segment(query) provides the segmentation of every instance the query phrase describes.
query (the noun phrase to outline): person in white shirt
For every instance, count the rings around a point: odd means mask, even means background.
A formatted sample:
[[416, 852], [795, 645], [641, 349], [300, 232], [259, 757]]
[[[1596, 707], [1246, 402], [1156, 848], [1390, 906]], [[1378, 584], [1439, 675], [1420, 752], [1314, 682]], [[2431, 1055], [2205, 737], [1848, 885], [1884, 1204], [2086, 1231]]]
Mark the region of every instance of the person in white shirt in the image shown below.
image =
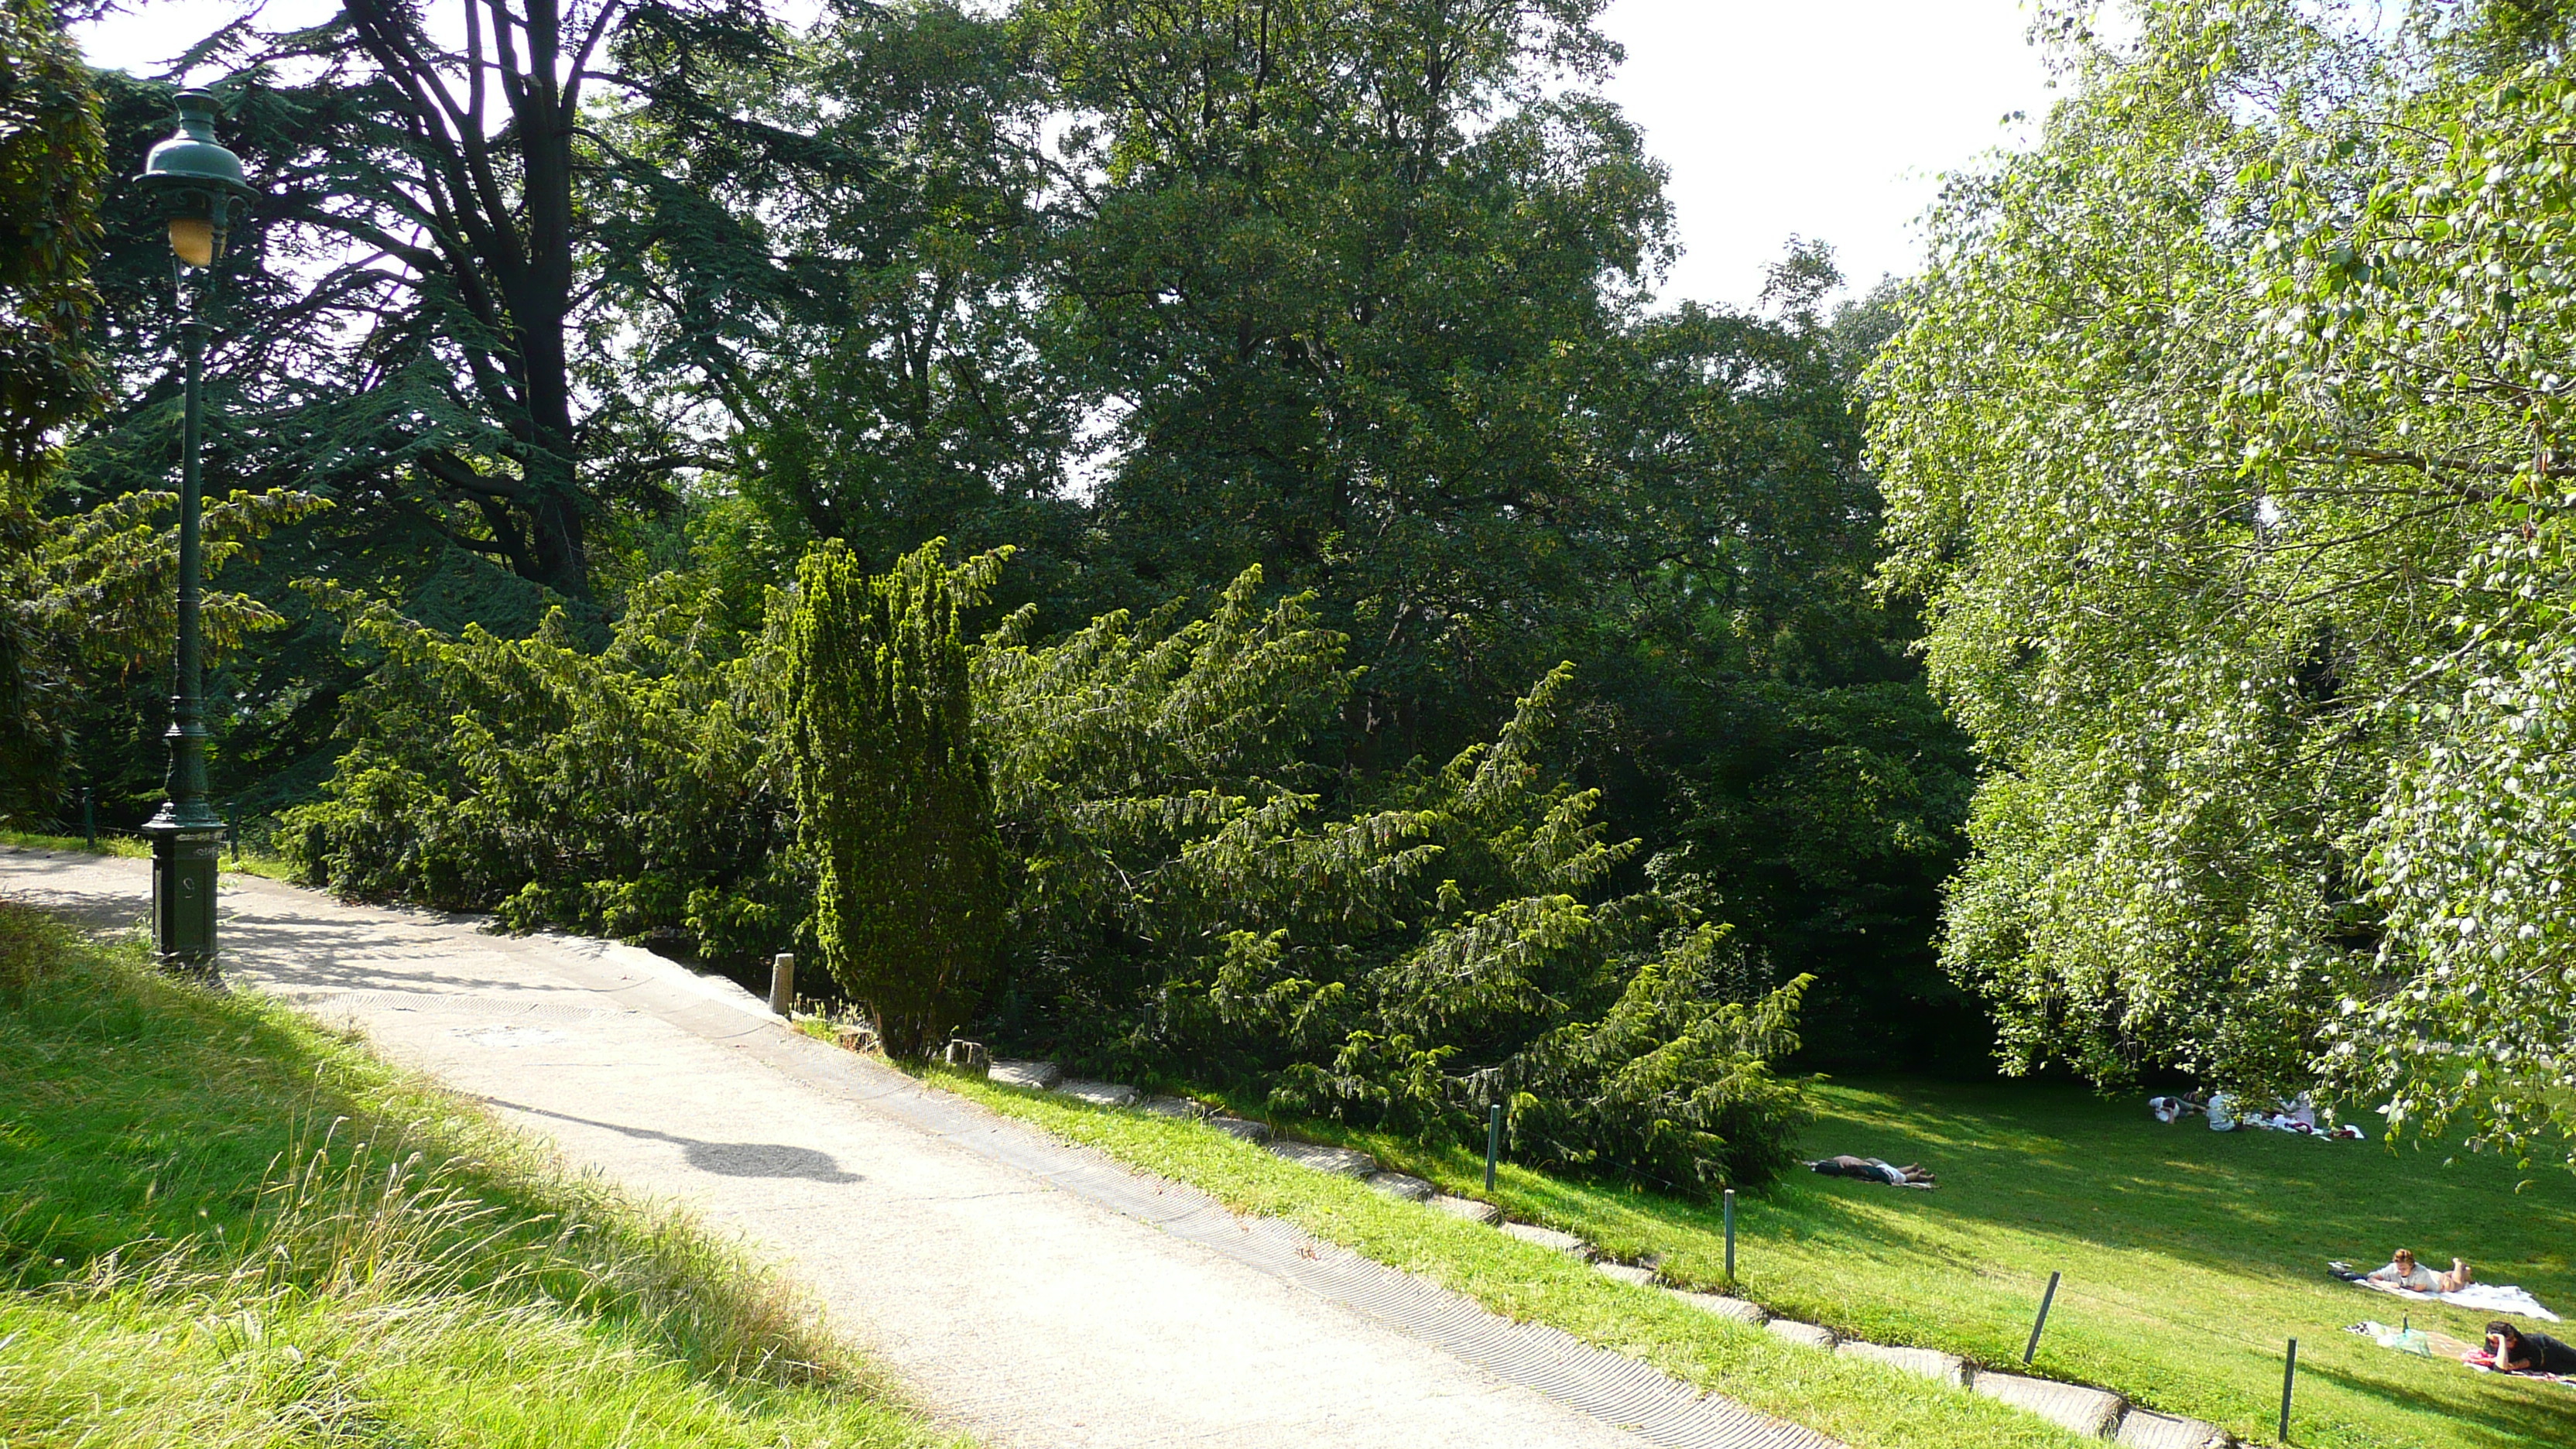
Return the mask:
[[2455, 1257], [2451, 1271], [2438, 1273], [2419, 1264], [2409, 1249], [2400, 1248], [2395, 1251], [2389, 1264], [2366, 1275], [2367, 1279], [2421, 1292], [2432, 1293], [2457, 1292], [2472, 1281], [2471, 1271], [2465, 1263]]

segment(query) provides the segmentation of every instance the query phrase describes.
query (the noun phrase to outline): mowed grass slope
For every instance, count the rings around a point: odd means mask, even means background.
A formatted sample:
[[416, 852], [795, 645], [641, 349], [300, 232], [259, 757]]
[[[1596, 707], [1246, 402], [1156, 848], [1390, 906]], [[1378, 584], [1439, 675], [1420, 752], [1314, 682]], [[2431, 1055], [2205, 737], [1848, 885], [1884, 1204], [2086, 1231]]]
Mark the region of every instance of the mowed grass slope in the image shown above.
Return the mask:
[[[2064, 1275], [2035, 1363], [2038, 1373], [2111, 1387], [2158, 1408], [2212, 1420], [2253, 1441], [2275, 1440], [2285, 1340], [2301, 1343], [2292, 1439], [2301, 1445], [2426, 1449], [2576, 1444], [2576, 1389], [2476, 1374], [2449, 1360], [2403, 1356], [2341, 1329], [2364, 1319], [2413, 1321], [2473, 1341], [2490, 1314], [2400, 1301], [2326, 1278], [2329, 1257], [2375, 1268], [2398, 1245], [2440, 1262], [2463, 1255], [2486, 1281], [2520, 1283], [2563, 1314], [2576, 1307], [2576, 1182], [2562, 1169], [2519, 1170], [2499, 1159], [2258, 1132], [2212, 1133], [2201, 1119], [2159, 1125], [2137, 1100], [2108, 1101], [2080, 1088], [1885, 1082], [1824, 1084], [1808, 1155], [1849, 1152], [1933, 1167], [1942, 1186], [1922, 1193], [1800, 1173], [1738, 1203], [1739, 1275], [1744, 1292], [1781, 1311], [1876, 1340], [1941, 1347], [1990, 1365], [2017, 1366], [2050, 1270]], [[1661, 1250], [1675, 1278], [1713, 1284], [1724, 1274], [1718, 1213], [1690, 1203], [1508, 1172], [1498, 1194], [1515, 1213], [1581, 1232], [1614, 1251]], [[1415, 1163], [1458, 1183], [1470, 1165], [1458, 1154]]]
[[[2560, 1312], [2576, 1312], [2576, 1184], [2565, 1171], [2358, 1143], [2153, 1123], [2139, 1101], [2107, 1101], [2079, 1088], [1901, 1082], [1820, 1084], [1808, 1155], [1848, 1152], [1932, 1166], [1942, 1186], [1925, 1193], [1797, 1173], [1738, 1202], [1738, 1290], [1782, 1312], [1879, 1342], [1933, 1346], [2016, 1371], [2049, 1271], [2065, 1274], [2032, 1373], [2113, 1387], [2146, 1406], [2216, 1421], [2253, 1443], [2275, 1442], [2285, 1340], [2301, 1342], [2292, 1442], [2336, 1449], [2512, 1449], [2576, 1443], [2576, 1388], [2476, 1374], [2452, 1360], [2403, 1356], [2341, 1329], [2362, 1319], [2399, 1320], [2473, 1340], [2489, 1314], [2407, 1304], [2324, 1277], [2328, 1257], [2374, 1267], [2401, 1244], [2428, 1258], [2468, 1257], [2487, 1281], [2520, 1283]], [[1779, 1344], [1570, 1266], [1541, 1273], [1543, 1254], [1411, 1205], [1344, 1206], [1357, 1185], [1280, 1186], [1249, 1150], [1183, 1141], [1214, 1132], [970, 1082], [968, 1093], [1243, 1204], [1286, 1210], [1323, 1236], [1436, 1277], [1512, 1314], [1547, 1321], [1861, 1445], [2043, 1442], [1941, 1420], [1938, 1408], [1835, 1369], [1845, 1361]], [[1660, 1254], [1665, 1277], [1689, 1287], [1724, 1284], [1722, 1220], [1715, 1204], [1551, 1177], [1505, 1164], [1493, 1195], [1515, 1217], [1573, 1231], [1623, 1259]], [[1427, 1151], [1400, 1138], [1300, 1123], [1299, 1135], [1354, 1145], [1463, 1195], [1484, 1196], [1478, 1151]]]
[[683, 1218], [640, 1207], [554, 1169], [521, 1137], [273, 1004], [208, 994], [151, 973], [136, 946], [100, 946], [31, 911], [0, 902], [0, 1443], [12, 1447], [390, 1445], [416, 1449], [581, 1449], [669, 1444], [894, 1449], [948, 1442], [899, 1406], [813, 1321], [794, 1292]]

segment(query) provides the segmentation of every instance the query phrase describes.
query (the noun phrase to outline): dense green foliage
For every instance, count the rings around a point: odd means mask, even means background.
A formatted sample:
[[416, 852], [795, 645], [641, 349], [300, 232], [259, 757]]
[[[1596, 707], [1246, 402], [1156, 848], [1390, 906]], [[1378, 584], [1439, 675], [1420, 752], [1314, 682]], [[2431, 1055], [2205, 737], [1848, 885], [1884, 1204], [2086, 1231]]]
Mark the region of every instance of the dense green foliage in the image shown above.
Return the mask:
[[606, 651], [583, 650], [560, 611], [526, 639], [502, 639], [472, 624], [450, 638], [351, 593], [324, 591], [346, 617], [349, 644], [371, 661], [368, 684], [349, 701], [350, 746], [320, 799], [286, 812], [277, 841], [305, 879], [360, 898], [404, 897], [442, 908], [493, 911], [515, 929], [554, 924], [618, 937], [677, 943], [718, 964], [737, 965], [797, 943], [812, 905], [813, 881], [792, 848], [796, 830], [779, 727], [782, 683], [770, 635], [731, 628], [720, 597], [693, 580], [675, 577], [636, 592]]
[[[0, 818], [44, 818], [62, 791], [81, 704], [138, 676], [166, 689], [166, 675], [146, 667], [167, 660], [175, 627], [176, 529], [163, 523], [175, 499], [164, 469], [121, 496], [78, 503], [54, 493], [63, 434], [105, 405], [108, 361], [96, 338], [100, 187], [106, 170], [99, 96], [46, 5], [14, 3], [0, 13], [0, 215], [9, 218], [0, 232]], [[204, 571], [212, 576], [276, 529], [317, 513], [321, 501], [299, 489], [216, 493], [204, 513]], [[203, 598], [203, 635], [218, 660], [281, 619], [268, 605], [243, 592], [213, 591]], [[162, 271], [169, 270], [166, 246], [156, 235]]]
[[[930, 1049], [971, 1010], [981, 1033], [1100, 1067], [1258, 1084], [1300, 1109], [1455, 1137], [1503, 1100], [1530, 1154], [1696, 1190], [1774, 1168], [1797, 1105], [1776, 1064], [1980, 1059], [1981, 1019], [1935, 966], [1929, 930], [1969, 794], [1970, 756], [1923, 686], [1910, 612], [1871, 597], [1877, 503], [1854, 399], [1892, 319], [1883, 295], [1837, 307], [1830, 252], [1793, 245], [1757, 312], [1653, 304], [1673, 240], [1660, 167], [1596, 86], [1616, 59], [1592, 0], [1127, 6], [1076, 0], [850, 6], [795, 31], [734, 0], [572, 6], [442, 31], [424, 2], [385, 0], [290, 35], [239, 27], [202, 47], [257, 188], [213, 365], [210, 478], [327, 497], [227, 579], [274, 611], [214, 675], [217, 792], [278, 813], [280, 846], [307, 880], [654, 942], [736, 972], [780, 948], [821, 955], [902, 1052]], [[45, 510], [141, 509], [166, 462], [174, 383], [154, 335], [161, 247], [130, 189], [108, 184], [93, 342], [120, 382], [109, 410], [71, 435]], [[148, 680], [96, 675], [48, 714], [63, 778], [98, 783], [112, 824], [153, 796]], [[99, 74], [107, 155], [139, 154], [165, 120], [166, 86]], [[908, 623], [929, 540], [1014, 559]], [[977, 824], [975, 759], [990, 762], [992, 836]], [[988, 593], [1001, 630], [979, 643], [965, 620]]]
[[1026, 644], [1027, 608], [971, 653], [958, 630], [1000, 565], [990, 555], [953, 569], [927, 548], [880, 577], [826, 546], [757, 631], [726, 630], [710, 597], [679, 576], [643, 589], [604, 655], [572, 648], [558, 619], [529, 640], [439, 635], [347, 596], [351, 638], [383, 655], [349, 717], [354, 743], [322, 800], [289, 811], [280, 841], [302, 877], [332, 887], [666, 942], [726, 966], [804, 942], [900, 1052], [926, 1055], [986, 1004], [975, 1030], [1009, 1049], [1055, 1052], [1086, 1068], [1260, 1084], [1284, 1106], [1448, 1138], [1474, 1131], [1490, 1102], [1508, 1103], [1525, 1157], [1694, 1190], [1776, 1171], [1799, 1114], [1797, 1091], [1769, 1066], [1795, 1050], [1799, 980], [1776, 989], [1727, 935], [1669, 896], [1614, 884], [1640, 843], [1607, 839], [1597, 791], [1573, 789], [1547, 762], [1569, 693], [1570, 670], [1545, 676], [1492, 745], [1471, 747], [1444, 767], [1338, 780], [1308, 757], [1351, 689], [1340, 636], [1319, 627], [1302, 595], [1262, 605], [1249, 572], [1201, 619], [1105, 617], [1055, 643]]
[[99, 229], [97, 210], [103, 146], [96, 95], [74, 46], [61, 34], [52, 7], [37, 0], [10, 0], [0, 11], [0, 218], [0, 356], [0, 482], [11, 489], [7, 504], [20, 510], [37, 461], [55, 445], [54, 431], [102, 402], [103, 381], [85, 332], [97, 298], [88, 278]]
[[11, 0], [0, 12], [0, 218], [0, 346], [0, 816], [23, 813], [41, 791], [59, 748], [62, 724], [39, 704], [44, 685], [36, 658], [56, 634], [31, 603], [46, 593], [34, 576], [33, 557], [47, 533], [37, 513], [39, 464], [56, 444], [55, 431], [105, 401], [84, 325], [97, 300], [88, 275], [97, 229], [97, 183], [102, 164], [97, 101], [74, 49], [42, 0]]
[[1645, 1177], [1687, 1191], [1764, 1177], [1779, 1166], [1798, 1112], [1795, 1092], [1766, 1066], [1792, 1051], [1799, 981], [1765, 994], [1723, 928], [1699, 923], [1668, 897], [1618, 889], [1612, 877], [1640, 844], [1607, 840], [1596, 790], [1575, 790], [1547, 762], [1570, 695], [1570, 667], [1545, 675], [1490, 745], [1470, 746], [1445, 765], [1339, 782], [1306, 763], [1314, 735], [1339, 717], [1350, 687], [1340, 635], [1319, 627], [1307, 596], [1257, 605], [1258, 572], [1246, 572], [1207, 616], [1180, 627], [1113, 614], [1051, 646], [995, 648], [981, 666], [1005, 836], [1025, 865], [1017, 936], [1024, 959], [998, 1029], [1110, 1067], [1265, 1082], [1282, 1108], [1386, 1123], [1434, 1138], [1472, 1134], [1492, 1102], [1507, 1102], [1526, 1158]]
[[[482, 102], [544, 122], [467, 138], [453, 120], [387, 126], [439, 94], [390, 95], [415, 63], [387, 46], [428, 10], [380, 5], [292, 36], [229, 31], [204, 56], [232, 66], [225, 131], [263, 191], [239, 245], [210, 380], [209, 474], [217, 488], [306, 488], [338, 505], [284, 530], [226, 580], [276, 616], [211, 671], [214, 791], [262, 820], [395, 759], [450, 800], [468, 777], [510, 821], [472, 867], [407, 863], [398, 840], [306, 842], [315, 870], [365, 890], [421, 889], [538, 918], [666, 940], [726, 963], [779, 943], [775, 886], [806, 868], [760, 864], [792, 811], [707, 854], [680, 804], [572, 820], [590, 761], [518, 733], [566, 718], [556, 703], [506, 707], [458, 682], [498, 660], [370, 676], [388, 645], [347, 636], [340, 589], [378, 600], [437, 639], [497, 649], [564, 615], [529, 660], [666, 642], [709, 671], [755, 647], [764, 595], [829, 540], [877, 573], [929, 539], [1016, 553], [993, 596], [1037, 646], [1120, 610], [1200, 609], [1252, 565], [1345, 642], [1352, 681], [1299, 737], [1300, 788], [1375, 808], [1414, 767], [1495, 737], [1525, 686], [1566, 659], [1581, 665], [1560, 701], [1563, 776], [1587, 786], [1608, 837], [1640, 840], [1601, 885], [1730, 924], [1748, 985], [1806, 977], [1807, 1061], [1980, 1060], [1981, 1018], [1936, 968], [1928, 933], [1973, 773], [1964, 743], [1923, 690], [1909, 613], [1870, 598], [1877, 491], [1862, 463], [1857, 377], [1891, 323], [1883, 301], [1828, 306], [1837, 279], [1822, 247], [1793, 249], [1758, 314], [1651, 304], [1672, 240], [1657, 167], [1619, 113], [1587, 92], [1615, 57], [1589, 3], [1212, 6], [1184, 13], [1037, 0], [1004, 11], [909, 0], [837, 13], [796, 34], [727, 5], [565, 10], [563, 35], [598, 33], [598, 77], [547, 97], [526, 53], [527, 94]], [[76, 431], [43, 506], [58, 517], [149, 491], [166, 471], [176, 383], [157, 332], [166, 250], [137, 196], [107, 182], [94, 340], [121, 383], [105, 417]], [[12, 809], [35, 824], [69, 817], [57, 787], [96, 785], [105, 824], [139, 820], [159, 794], [152, 679], [94, 670], [55, 697], [47, 782]], [[469, 712], [565, 775], [543, 789], [471, 751], [433, 760], [438, 738], [335, 728], [383, 709], [400, 681], [425, 720]], [[100, 73], [108, 156], [139, 155], [167, 124], [167, 86]], [[455, 219], [371, 263], [344, 243], [452, 212]], [[549, 441], [547, 359], [561, 353], [574, 441]], [[488, 162], [494, 187], [464, 199], [453, 178]], [[539, 109], [583, 105], [569, 137]]]
[[187, 1445], [215, 1449], [391, 1442], [431, 1449], [663, 1442], [745, 1449], [782, 1442], [904, 1447], [945, 1441], [871, 1391], [869, 1377], [774, 1278], [686, 1218], [640, 1206], [548, 1164], [540, 1147], [256, 994], [212, 995], [151, 973], [137, 948], [104, 948], [26, 907], [0, 904], [0, 1437], [14, 1447]]
[[2527, 1145], [2544, 1125], [2576, 1126], [2576, 999], [2560, 966], [2566, 782], [2563, 377], [2576, 304], [2566, 175], [2575, 151], [2562, 34], [2518, 7], [2428, 8], [2404, 27], [2373, 29], [2339, 10], [2247, 1], [2152, 6], [2133, 45], [2073, 44], [2082, 84], [2034, 151], [1956, 188], [1937, 220], [1938, 261], [1909, 295], [1907, 328], [1882, 359], [1873, 429], [1890, 496], [1891, 583], [1927, 601], [1932, 679], [1991, 764], [1971, 825], [1977, 851], [1949, 901], [1947, 960], [1997, 1007], [2013, 1061], [2066, 1060], [2104, 1083], [2167, 1066], [2250, 1090], [2327, 1083], [2349, 1111]]
[[812, 928], [822, 963], [833, 980], [870, 1013], [883, 1046], [898, 1059], [925, 1059], [972, 1015], [999, 962], [1005, 910], [990, 768], [976, 733], [963, 614], [981, 602], [1006, 554], [984, 555], [951, 569], [937, 539], [904, 557], [887, 574], [871, 576], [838, 544], [817, 548], [799, 567], [796, 603], [785, 624], [786, 705], [782, 719], [803, 846], [819, 881]]

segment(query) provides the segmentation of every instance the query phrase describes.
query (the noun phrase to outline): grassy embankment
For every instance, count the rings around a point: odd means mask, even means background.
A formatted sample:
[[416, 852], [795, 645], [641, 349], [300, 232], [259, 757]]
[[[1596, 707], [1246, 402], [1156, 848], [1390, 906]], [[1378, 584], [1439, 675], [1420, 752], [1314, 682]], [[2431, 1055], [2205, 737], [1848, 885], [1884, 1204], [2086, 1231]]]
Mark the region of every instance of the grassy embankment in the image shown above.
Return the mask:
[[893, 1402], [779, 1281], [682, 1218], [623, 1201], [594, 1181], [566, 1176], [488, 1118], [269, 1003], [206, 994], [153, 975], [136, 947], [98, 945], [29, 910], [0, 903], [0, 1445], [57, 1446], [402, 1444], [413, 1449], [686, 1445], [915, 1446], [947, 1442]]
[[[2130, 1102], [2106, 1102], [2077, 1088], [1822, 1084], [1809, 1155], [1844, 1151], [1933, 1166], [1942, 1187], [1917, 1193], [1799, 1173], [1738, 1203], [1740, 1291], [1777, 1311], [1880, 1342], [1935, 1346], [2016, 1371], [2048, 1272], [2065, 1274], [2032, 1373], [2110, 1386], [2151, 1407], [2210, 1419], [2259, 1444], [2274, 1440], [2285, 1339], [2301, 1342], [2293, 1441], [2305, 1449], [2511, 1449], [2576, 1442], [2576, 1387], [2507, 1380], [2380, 1348], [2342, 1326], [2412, 1313], [2415, 1324], [2473, 1339], [2488, 1315], [2436, 1305], [2430, 1312], [2323, 1277], [2328, 1257], [2374, 1266], [2402, 1244], [2428, 1257], [2468, 1256], [2488, 1281], [2520, 1283], [2563, 1312], [2576, 1303], [2576, 1179], [2546, 1168], [2519, 1174], [2506, 1162], [2263, 1133], [2213, 1134], [2196, 1120], [2165, 1127]], [[940, 1074], [955, 1089], [1140, 1166], [1199, 1185], [1235, 1206], [1290, 1216], [1318, 1235], [1434, 1278], [1513, 1316], [1548, 1322], [1739, 1399], [1864, 1445], [1997, 1445], [2056, 1441], [2024, 1419], [2008, 1431], [1941, 1419], [1937, 1401], [1973, 1402], [1938, 1388], [1902, 1395], [1859, 1368], [1718, 1320], [1475, 1227], [1298, 1169], [1202, 1128]], [[1575, 1232], [1622, 1258], [1662, 1254], [1665, 1277], [1688, 1286], [1721, 1287], [1724, 1249], [1716, 1207], [1615, 1187], [1566, 1181], [1505, 1164], [1493, 1196], [1514, 1216]], [[1302, 1123], [1298, 1134], [1355, 1146], [1462, 1195], [1482, 1196], [1480, 1154]]]

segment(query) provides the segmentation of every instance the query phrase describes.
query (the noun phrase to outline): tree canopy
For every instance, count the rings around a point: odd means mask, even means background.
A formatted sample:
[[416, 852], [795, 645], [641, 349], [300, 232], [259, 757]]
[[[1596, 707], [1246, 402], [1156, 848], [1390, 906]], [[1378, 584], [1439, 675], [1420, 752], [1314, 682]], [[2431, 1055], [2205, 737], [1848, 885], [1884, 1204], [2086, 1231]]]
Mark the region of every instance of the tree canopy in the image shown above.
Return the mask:
[[2065, 22], [2077, 87], [2036, 149], [1955, 185], [1936, 216], [1937, 253], [1874, 377], [1873, 445], [1889, 496], [1887, 586], [1923, 599], [1932, 682], [1989, 762], [1969, 827], [1975, 850], [1947, 904], [1944, 959], [1994, 1006], [2015, 1065], [2061, 1060], [2108, 1084], [2167, 1067], [2253, 1093], [2326, 1085], [2348, 1112], [2525, 1147], [2576, 1122], [2576, 1002], [2558, 952], [2564, 851], [2565, 489], [2558, 380], [2568, 337], [2570, 104], [2562, 25], [2525, 6], [2423, 7], [2395, 29], [2339, 7], [2211, 0], [2142, 8], [2136, 41], [2109, 45]]

